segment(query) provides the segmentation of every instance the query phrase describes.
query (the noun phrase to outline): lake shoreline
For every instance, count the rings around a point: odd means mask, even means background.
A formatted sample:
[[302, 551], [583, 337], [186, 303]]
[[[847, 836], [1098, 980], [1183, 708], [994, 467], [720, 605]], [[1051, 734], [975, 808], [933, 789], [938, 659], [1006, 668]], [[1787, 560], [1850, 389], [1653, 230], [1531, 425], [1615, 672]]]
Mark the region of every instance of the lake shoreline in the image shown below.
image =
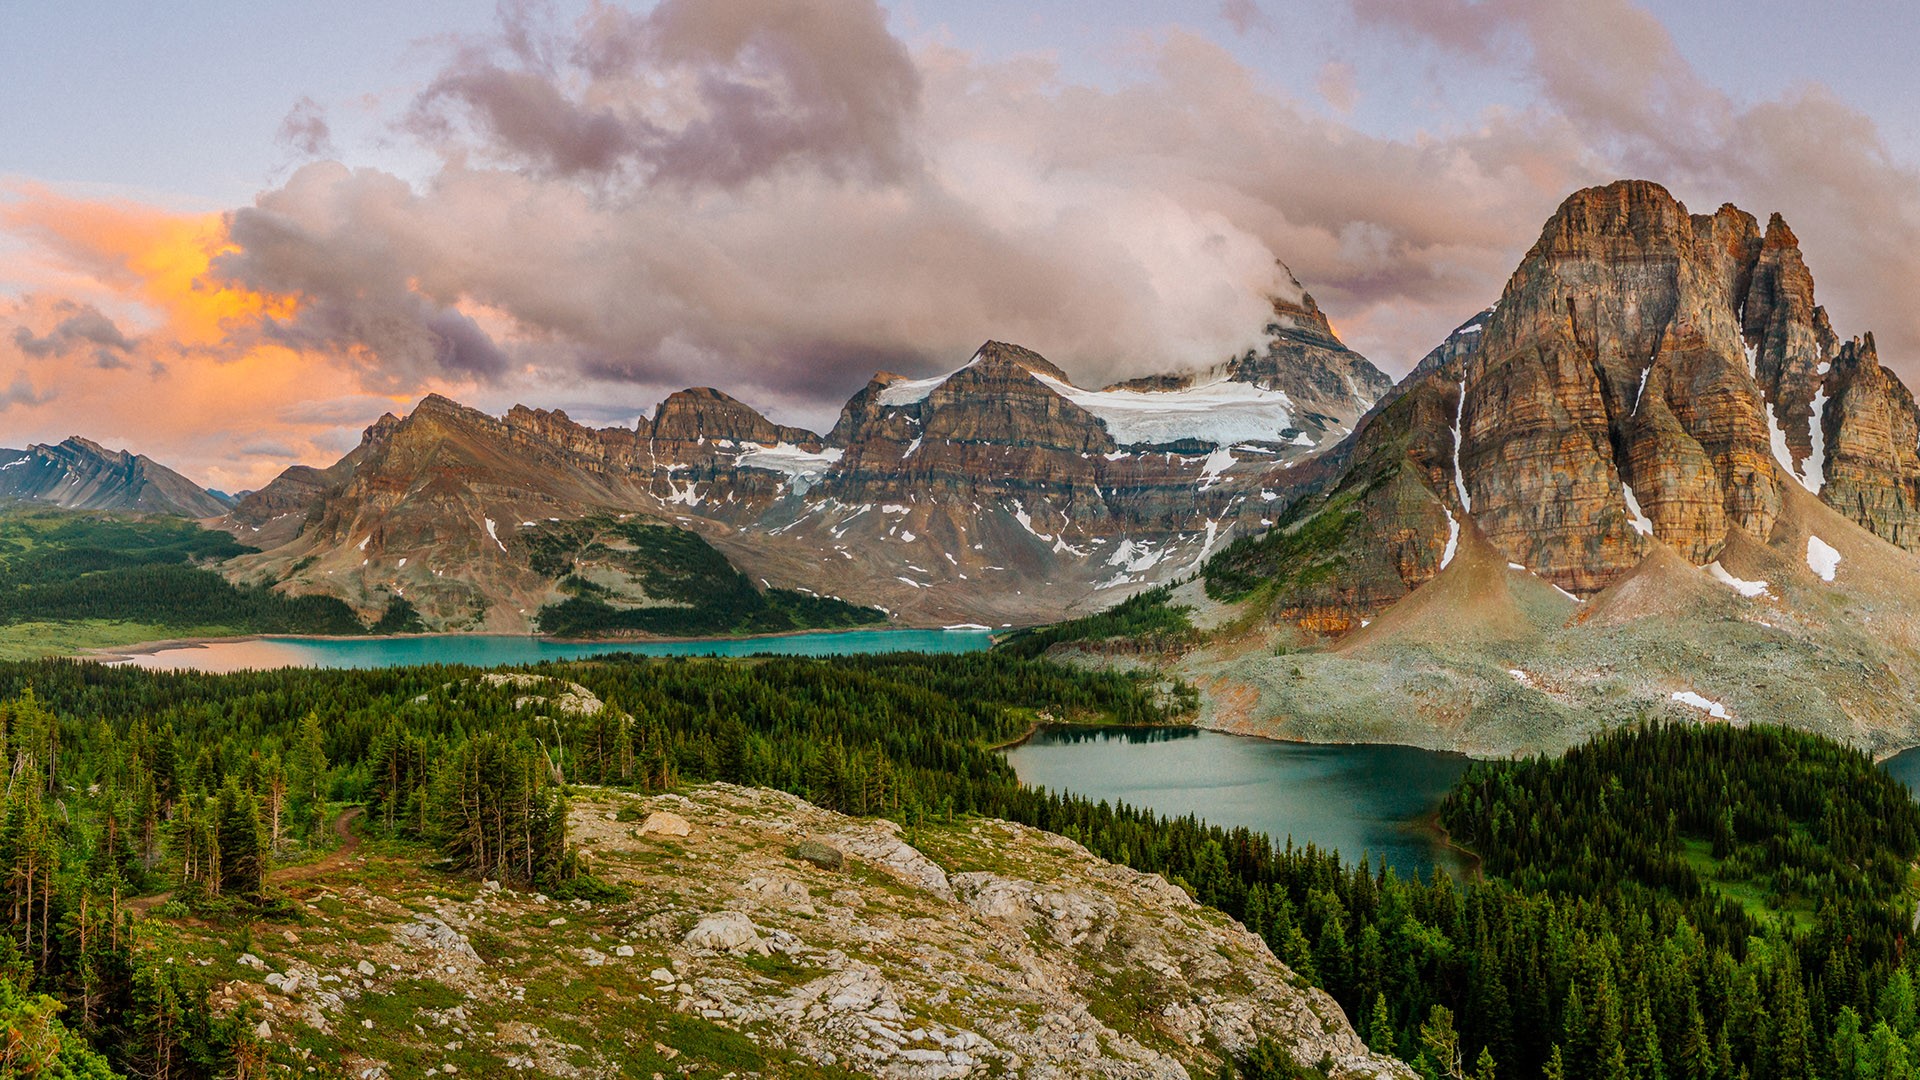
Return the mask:
[[110, 666], [132, 665], [152, 670], [185, 670], [211, 674], [296, 667], [319, 669], [357, 669], [436, 665], [482, 668], [518, 667], [612, 655], [648, 657], [749, 657], [754, 656], [821, 657], [914, 652], [938, 655], [985, 650], [993, 640], [989, 631], [970, 629], [889, 627], [855, 628], [682, 638], [575, 639], [519, 634], [421, 634], [336, 636], [287, 634], [201, 635], [87, 649], [75, 658]]
[[233, 635], [206, 635], [154, 640], [125, 645], [88, 648], [60, 658], [101, 662], [123, 662], [160, 652], [264, 641], [367, 643], [429, 639], [523, 639], [565, 646], [607, 645], [613, 647], [640, 645], [668, 645], [769, 640], [850, 633], [987, 633], [992, 636], [990, 628], [935, 626], [866, 626], [769, 632], [761, 634], [717, 635], [678, 637], [633, 635], [610, 638], [561, 637], [537, 634], [437, 632], [401, 634], [336, 635], [259, 633]]

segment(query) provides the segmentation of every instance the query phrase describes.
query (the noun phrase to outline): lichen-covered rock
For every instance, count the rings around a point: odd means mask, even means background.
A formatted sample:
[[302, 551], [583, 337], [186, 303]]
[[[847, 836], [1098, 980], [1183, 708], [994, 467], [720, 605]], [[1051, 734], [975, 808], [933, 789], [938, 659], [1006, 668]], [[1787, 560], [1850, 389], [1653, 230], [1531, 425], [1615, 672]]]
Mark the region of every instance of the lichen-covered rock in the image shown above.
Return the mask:
[[795, 858], [824, 870], [836, 871], [841, 869], [845, 861], [844, 853], [833, 845], [816, 840], [806, 840], [796, 845], [793, 852]]
[[670, 811], [655, 811], [648, 814], [639, 827], [638, 832], [643, 836], [687, 837], [690, 833], [692, 825], [683, 817]]
[[726, 953], [767, 955], [771, 950], [761, 938], [758, 929], [749, 917], [740, 912], [725, 911], [702, 917], [696, 925], [684, 937], [683, 944], [690, 949], [703, 949]]

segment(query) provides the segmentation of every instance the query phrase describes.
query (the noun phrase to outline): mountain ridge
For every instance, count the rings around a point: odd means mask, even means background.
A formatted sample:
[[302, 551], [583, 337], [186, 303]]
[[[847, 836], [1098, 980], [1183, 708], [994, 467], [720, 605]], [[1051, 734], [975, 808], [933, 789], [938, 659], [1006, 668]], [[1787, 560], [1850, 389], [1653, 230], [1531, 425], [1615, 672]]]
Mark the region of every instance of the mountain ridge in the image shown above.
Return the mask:
[[0, 449], [0, 498], [29, 500], [70, 509], [113, 510], [174, 514], [191, 518], [213, 518], [226, 513], [231, 503], [145, 455], [135, 455], [126, 450], [113, 451], [85, 437], [74, 435], [57, 444], [33, 444], [22, 450]]
[[991, 339], [948, 374], [916, 380], [881, 372], [851, 397], [827, 435], [776, 423], [721, 390], [699, 387], [674, 393], [631, 428], [589, 428], [560, 412], [516, 406], [499, 418], [432, 394], [404, 418], [388, 414], [367, 428], [357, 448], [326, 469], [298, 465], [244, 498], [218, 524], [266, 550], [231, 563], [231, 575], [293, 592], [322, 591], [371, 612], [393, 596], [406, 596], [432, 627], [522, 632], [537, 624], [537, 611], [561, 599], [560, 582], [535, 572], [515, 534], [547, 520], [630, 514], [699, 533], [760, 583], [877, 607], [919, 624], [1044, 622], [1197, 568], [1223, 538], [1256, 524], [1293, 469], [1338, 444], [1391, 382], [1341, 343], [1309, 295], [1298, 303], [1276, 299], [1266, 352], [1252, 350], [1204, 373], [1092, 391], [1078, 386], [1060, 368], [1030, 349]]

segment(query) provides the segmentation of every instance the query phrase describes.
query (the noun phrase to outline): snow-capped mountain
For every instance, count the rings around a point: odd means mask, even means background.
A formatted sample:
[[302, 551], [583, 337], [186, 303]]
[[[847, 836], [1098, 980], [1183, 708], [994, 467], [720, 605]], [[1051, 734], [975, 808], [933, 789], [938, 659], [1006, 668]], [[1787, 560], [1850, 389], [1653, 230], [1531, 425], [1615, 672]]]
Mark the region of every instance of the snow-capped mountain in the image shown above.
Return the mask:
[[716, 389], [676, 393], [633, 429], [589, 429], [556, 412], [517, 407], [499, 419], [432, 396], [406, 417], [383, 417], [354, 452], [326, 470], [297, 466], [234, 508], [227, 526], [266, 552], [236, 563], [236, 576], [271, 579], [289, 591], [326, 591], [372, 611], [394, 595], [406, 595], [434, 625], [524, 629], [561, 586], [540, 564], [539, 523], [603, 514], [639, 514], [699, 532], [756, 581], [879, 606], [917, 623], [1028, 623], [1108, 604], [1136, 588], [1194, 571], [1222, 542], [1259, 527], [1313, 461], [1339, 442], [1392, 384], [1378, 369], [1340, 343], [1310, 297], [1277, 303], [1265, 346], [1206, 371], [1085, 389], [1044, 357], [1015, 345], [989, 341], [946, 375], [912, 380], [882, 372], [851, 398], [826, 436], [778, 424]]

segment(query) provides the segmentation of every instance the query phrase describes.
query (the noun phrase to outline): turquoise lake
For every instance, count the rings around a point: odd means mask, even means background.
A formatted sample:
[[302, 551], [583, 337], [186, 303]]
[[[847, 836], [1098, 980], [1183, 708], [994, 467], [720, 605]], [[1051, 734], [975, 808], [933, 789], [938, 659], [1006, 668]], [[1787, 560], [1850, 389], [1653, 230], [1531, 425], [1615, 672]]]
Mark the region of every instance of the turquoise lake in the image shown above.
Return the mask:
[[1007, 757], [1023, 784], [1150, 809], [1169, 816], [1193, 815], [1219, 826], [1245, 826], [1267, 834], [1276, 842], [1336, 850], [1348, 862], [1383, 860], [1403, 876], [1441, 866], [1457, 874], [1466, 869], [1462, 859], [1423, 823], [1468, 764], [1466, 756], [1388, 745], [1318, 745], [1280, 742], [1193, 729], [1081, 729], [1067, 727], [1040, 730], [1029, 741], [1007, 751]]
[[789, 656], [829, 656], [907, 651], [955, 653], [986, 649], [991, 643], [987, 630], [858, 630], [706, 640], [625, 642], [563, 642], [528, 636], [450, 634], [359, 638], [279, 637], [183, 645], [132, 655], [122, 662], [157, 670], [189, 670], [214, 673], [289, 667], [368, 668], [431, 664], [455, 664], [485, 667], [528, 664], [616, 653], [655, 656], [742, 656], [762, 654]]

